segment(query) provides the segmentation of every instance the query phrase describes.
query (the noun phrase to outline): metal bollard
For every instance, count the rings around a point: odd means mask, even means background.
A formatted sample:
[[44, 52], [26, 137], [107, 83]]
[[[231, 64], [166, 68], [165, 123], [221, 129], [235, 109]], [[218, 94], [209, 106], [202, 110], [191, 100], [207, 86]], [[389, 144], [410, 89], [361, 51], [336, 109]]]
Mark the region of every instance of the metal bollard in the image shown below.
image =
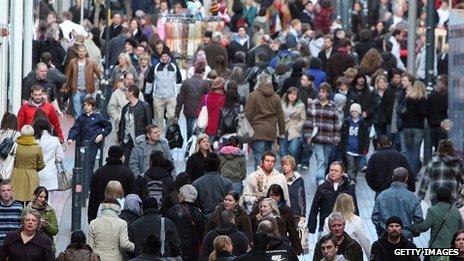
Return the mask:
[[84, 141], [84, 146], [80, 148], [82, 155], [83, 162], [82, 169], [83, 167], [82, 177], [83, 195], [81, 198], [82, 206], [86, 206], [86, 202], [90, 184], [86, 184], [90, 182], [88, 182], [88, 175], [92, 174], [87, 172], [89, 172], [89, 165], [91, 160], [96, 160], [94, 159], [90, 159], [90, 153], [89, 155], [90, 149], [90, 141]]
[[81, 182], [82, 172], [82, 167], [74, 167], [73, 170], [72, 191], [72, 211], [71, 230], [81, 229], [81, 220], [82, 206], [81, 202], [82, 192], [82, 186]]

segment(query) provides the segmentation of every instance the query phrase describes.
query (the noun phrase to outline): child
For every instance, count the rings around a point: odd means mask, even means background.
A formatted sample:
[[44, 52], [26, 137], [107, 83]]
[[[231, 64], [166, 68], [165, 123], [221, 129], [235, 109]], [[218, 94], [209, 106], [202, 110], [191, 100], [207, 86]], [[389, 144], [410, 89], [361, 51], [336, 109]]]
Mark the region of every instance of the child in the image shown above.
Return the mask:
[[81, 114], [76, 120], [72, 128], [70, 129], [67, 143], [70, 144], [77, 140], [76, 146], [83, 146], [85, 141], [90, 141], [90, 147], [86, 154], [85, 160], [88, 160], [88, 168], [86, 178], [86, 186], [88, 189], [95, 164], [95, 159], [98, 151], [101, 147], [101, 141], [111, 132], [112, 128], [111, 122], [103, 118], [99, 112], [95, 111], [96, 107], [96, 100], [92, 97], [87, 97], [84, 101], [84, 114]]
[[345, 159], [347, 167], [348, 176], [356, 182], [356, 177], [359, 170], [359, 162], [362, 155], [366, 155], [368, 151], [369, 147], [369, 129], [367, 125], [364, 120], [360, 116], [362, 111], [360, 105], [354, 102], [350, 107], [350, 116], [346, 120], [345, 119], [341, 128], [341, 140], [339, 145], [341, 151], [345, 153]]

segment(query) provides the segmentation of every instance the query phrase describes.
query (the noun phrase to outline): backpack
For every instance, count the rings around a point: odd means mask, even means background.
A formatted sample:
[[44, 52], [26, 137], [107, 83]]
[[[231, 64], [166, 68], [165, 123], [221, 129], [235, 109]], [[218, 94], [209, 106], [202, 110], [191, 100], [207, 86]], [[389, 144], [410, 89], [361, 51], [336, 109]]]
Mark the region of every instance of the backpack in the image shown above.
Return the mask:
[[277, 85], [274, 75], [275, 72], [273, 68], [269, 66], [263, 69], [257, 66], [255, 66], [251, 68], [246, 72], [245, 79], [250, 85], [254, 89], [256, 86], [258, 76], [262, 74], [267, 74], [272, 76], [272, 80], [274, 88], [275, 89]]
[[240, 111], [240, 106], [235, 106], [232, 108], [226, 108], [224, 107], [220, 109], [221, 131], [222, 133], [226, 134], [231, 133], [235, 133], [237, 129], [238, 123], [238, 115]]
[[180, 126], [176, 123], [172, 123], [168, 128], [165, 135], [169, 145], [170, 149], [178, 148], [182, 148], [183, 144], [183, 138], [181, 133]]
[[293, 63], [294, 59], [292, 59], [291, 53], [287, 53], [282, 56], [279, 54], [277, 54], [277, 58], [278, 58], [276, 65], [283, 64], [290, 68]]
[[4, 139], [0, 144], [0, 157], [4, 159], [6, 159], [12, 148], [13, 148], [14, 142], [13, 140], [16, 133], [16, 131], [14, 131], [11, 136]]

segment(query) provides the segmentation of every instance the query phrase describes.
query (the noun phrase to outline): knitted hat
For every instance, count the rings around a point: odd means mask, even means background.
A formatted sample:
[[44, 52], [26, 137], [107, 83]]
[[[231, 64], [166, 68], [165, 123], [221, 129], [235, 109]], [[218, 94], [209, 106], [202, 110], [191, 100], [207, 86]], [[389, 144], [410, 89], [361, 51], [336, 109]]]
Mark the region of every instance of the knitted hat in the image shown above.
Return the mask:
[[397, 216], [391, 216], [391, 217], [387, 219], [386, 223], [386, 227], [387, 227], [391, 224], [394, 223], [398, 224], [402, 227], [403, 227], [403, 223], [401, 219]]
[[345, 97], [347, 96], [339, 93], [336, 93], [334, 96], [334, 100], [333, 100], [336, 106], [338, 111], [341, 112], [346, 103], [347, 98]]
[[443, 202], [450, 202], [451, 196], [451, 191], [448, 187], [444, 186], [443, 186], [439, 188], [438, 189], [436, 192], [436, 196], [438, 201]]
[[124, 151], [120, 146], [114, 145], [109, 148], [108, 154], [108, 158], [114, 158], [119, 159], [124, 155]]
[[355, 103], [353, 103], [350, 107], [350, 112], [355, 111], [356, 111], [360, 114], [362, 113], [361, 106], [359, 104]]
[[140, 198], [137, 194], [130, 194], [126, 196], [124, 202], [124, 209], [129, 210], [140, 215], [141, 213], [141, 208], [142, 202]]
[[225, 79], [221, 77], [218, 77], [212, 82], [211, 89], [223, 89], [224, 91], [225, 87]]

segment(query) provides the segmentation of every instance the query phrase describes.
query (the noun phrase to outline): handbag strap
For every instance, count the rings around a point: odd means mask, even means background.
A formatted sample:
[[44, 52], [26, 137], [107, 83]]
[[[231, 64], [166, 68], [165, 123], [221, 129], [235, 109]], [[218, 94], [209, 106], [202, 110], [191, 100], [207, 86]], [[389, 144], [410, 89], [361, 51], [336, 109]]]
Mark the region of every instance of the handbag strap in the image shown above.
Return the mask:
[[431, 247], [439, 234], [448, 217], [450, 212], [452, 208], [452, 206], [451, 204], [445, 216], [436, 233], [430, 242], [430, 247]]
[[160, 223], [160, 252], [161, 256], [164, 256], [165, 252], [165, 221], [163, 217], [161, 217]]

